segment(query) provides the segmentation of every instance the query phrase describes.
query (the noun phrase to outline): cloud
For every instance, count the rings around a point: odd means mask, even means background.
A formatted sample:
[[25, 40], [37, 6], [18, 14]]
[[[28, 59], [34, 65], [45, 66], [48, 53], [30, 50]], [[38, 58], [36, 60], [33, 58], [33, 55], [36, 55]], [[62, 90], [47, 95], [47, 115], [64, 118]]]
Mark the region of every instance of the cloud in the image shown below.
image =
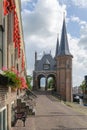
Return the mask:
[[[87, 51], [87, 23], [83, 26], [81, 26], [80, 33], [81, 33], [81, 37], [78, 44], [81, 48], [82, 49], [85, 51], [86, 51]], [[86, 53], [87, 53], [87, 52], [86, 52]]]
[[87, 8], [87, 0], [57, 0], [62, 4], [66, 4], [69, 8], [69, 6], [73, 6], [73, 5], [78, 7], [81, 8]]
[[31, 2], [33, 0], [21, 0], [22, 4], [26, 2]]
[[[23, 9], [22, 12], [22, 18], [23, 22], [24, 34], [26, 46], [26, 50], [27, 64], [28, 72], [30, 72], [31, 73], [34, 68], [34, 52], [36, 51], [38, 52], [38, 56], [39, 58], [42, 53], [43, 55], [43, 51], [49, 53], [51, 49], [53, 51], [51, 51], [54, 56], [55, 52], [57, 36], [57, 33], [61, 34], [60, 33], [60, 32], [62, 24], [63, 16], [63, 12], [67, 13], [66, 12], [66, 5], [60, 6], [57, 0], [48, 0], [44, 1], [42, 0], [38, 0], [37, 4], [35, 5], [35, 9], [32, 11], [31, 11], [27, 9]], [[25, 3], [26, 5], [26, 2]], [[29, 57], [31, 58], [28, 58]]]
[[[73, 51], [74, 57], [74, 69], [73, 67], [74, 70], [73, 75], [74, 73], [74, 77], [77, 77], [75, 75], [80, 76], [77, 78], [78, 84], [77, 82], [78, 86], [82, 81], [82, 80], [84, 77], [84, 75], [87, 75], [87, 68], [86, 70], [87, 66], [87, 55], [86, 57], [87, 51], [87, 22], [80, 19], [79, 17], [75, 16], [71, 16], [71, 19], [70, 17], [69, 22], [73, 22], [78, 23], [80, 30], [80, 38], [76, 40], [75, 39], [77, 38], [73, 38], [73, 40], [71, 37], [71, 43], [72, 41], [77, 44], [74, 44], [74, 49], [72, 46], [71, 49]], [[75, 81], [74, 82], [76, 85]], [[76, 41], [73, 41], [74, 40]]]
[[75, 22], [79, 24], [81, 27], [81, 25], [86, 26], [87, 22], [82, 20], [78, 17], [73, 15], [73, 17], [72, 15], [69, 19], [69, 21]]
[[87, 22], [80, 19], [80, 18], [76, 16], [72, 16], [69, 18], [69, 22], [73, 22], [78, 24], [80, 29], [80, 40], [82, 43], [82, 40], [84, 44], [85, 43], [87, 38]]
[[73, 3], [77, 6], [81, 8], [87, 8], [87, 0], [72, 0]]
[[22, 10], [25, 9], [27, 9], [31, 11], [34, 10], [35, 6], [37, 2], [37, 0], [21, 0], [22, 5], [21, 3], [22, 6]]
[[[59, 34], [59, 40], [60, 38], [62, 25], [63, 17], [63, 13], [64, 11], [67, 17], [66, 5], [61, 6], [57, 0], [37, 0], [39, 1], [35, 4], [35, 7], [32, 11], [27, 8], [23, 8], [22, 12], [22, 19], [24, 32], [25, 44], [26, 49], [27, 65], [27, 70], [28, 74], [32, 74], [32, 72], [34, 68], [34, 54], [36, 50], [38, 54], [38, 59], [40, 59], [43, 54], [43, 51], [47, 52], [45, 53], [50, 53], [50, 49], [53, 56], [55, 55], [55, 51], [57, 38], [58, 32]], [[71, 36], [72, 35], [68, 34], [68, 39], [70, 47], [70, 50], [74, 57], [73, 60], [73, 86], [78, 85], [82, 82], [84, 75], [87, 71], [86, 70], [86, 63], [87, 59], [85, 55], [86, 55], [86, 52], [84, 51], [86, 44], [86, 39], [84, 38], [87, 38], [86, 35], [87, 33], [85, 27], [86, 29], [86, 22], [79, 19], [79, 17], [73, 16], [72, 16], [69, 21], [68, 17], [68, 22], [74, 21], [72, 22], [77, 22], [81, 27], [80, 31], [81, 35], [81, 36], [79, 39]], [[23, 0], [25, 4], [26, 4], [28, 0]], [[23, 4], [23, 2], [21, 3]], [[23, 5], [21, 6], [23, 7]], [[83, 34], [83, 38], [82, 36]], [[82, 61], [83, 59], [83, 63]], [[84, 42], [84, 45], [83, 44]]]
[[41, 37], [42, 35], [48, 37], [49, 35], [53, 35], [52, 34], [57, 32], [57, 30], [59, 30], [61, 26], [62, 21], [61, 23], [63, 17], [60, 17], [63, 15], [63, 11], [65, 11], [65, 6], [59, 6], [58, 2], [56, 1], [58, 0], [51, 1], [53, 0], [45, 0], [47, 1], [38, 0], [37, 4], [36, 5], [35, 10], [31, 12], [32, 11], [27, 10], [23, 10], [22, 14], [24, 23], [23, 26], [24, 24], [24, 29], [26, 29], [26, 34], [29, 33], [29, 35], [39, 35]]
[[80, 21], [79, 17], [73, 16], [71, 17], [71, 21], [79, 23]]
[[68, 35], [68, 40], [70, 47], [71, 54], [73, 55], [73, 86], [79, 86], [82, 82], [84, 79], [84, 75], [86, 75], [87, 73], [87, 60], [86, 51], [84, 51], [84, 48], [83, 50], [80, 44], [79, 46], [79, 41], [82, 39], [80, 38], [81, 39], [73, 37], [69, 34]]

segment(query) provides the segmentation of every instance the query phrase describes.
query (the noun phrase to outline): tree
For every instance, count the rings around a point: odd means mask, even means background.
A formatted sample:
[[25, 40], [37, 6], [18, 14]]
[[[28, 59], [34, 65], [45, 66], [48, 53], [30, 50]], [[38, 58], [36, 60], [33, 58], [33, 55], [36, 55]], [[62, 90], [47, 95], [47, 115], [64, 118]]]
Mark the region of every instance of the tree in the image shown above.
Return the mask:
[[85, 80], [81, 82], [83, 83], [80, 85], [81, 90], [82, 88], [83, 93], [84, 93], [86, 89], [87, 89]]
[[32, 89], [32, 83], [31, 85], [32, 81], [32, 76], [31, 75], [27, 75], [26, 80], [27, 84], [29, 89]]
[[54, 86], [54, 82], [53, 78], [50, 78], [48, 81], [48, 88], [53, 88]]

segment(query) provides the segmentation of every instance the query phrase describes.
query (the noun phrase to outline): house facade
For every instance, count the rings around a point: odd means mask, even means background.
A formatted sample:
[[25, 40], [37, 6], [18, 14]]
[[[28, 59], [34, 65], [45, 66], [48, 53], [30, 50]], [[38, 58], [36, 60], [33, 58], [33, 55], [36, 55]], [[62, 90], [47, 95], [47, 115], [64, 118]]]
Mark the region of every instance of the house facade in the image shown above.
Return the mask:
[[[3, 70], [2, 68], [6, 69], [4, 68], [10, 69], [15, 68], [15, 70], [17, 70], [20, 76], [25, 78], [26, 76], [26, 66], [25, 53], [25, 49], [23, 35], [21, 16], [21, 1], [19, 0], [0, 0], [0, 76], [3, 75]], [[14, 109], [16, 105], [17, 98], [24, 93], [22, 92], [24, 91], [16, 90], [14, 91], [10, 88], [12, 87], [7, 87], [6, 85], [2, 85], [0, 82], [0, 130], [11, 130], [11, 128], [13, 124], [15, 119], [14, 118]]]

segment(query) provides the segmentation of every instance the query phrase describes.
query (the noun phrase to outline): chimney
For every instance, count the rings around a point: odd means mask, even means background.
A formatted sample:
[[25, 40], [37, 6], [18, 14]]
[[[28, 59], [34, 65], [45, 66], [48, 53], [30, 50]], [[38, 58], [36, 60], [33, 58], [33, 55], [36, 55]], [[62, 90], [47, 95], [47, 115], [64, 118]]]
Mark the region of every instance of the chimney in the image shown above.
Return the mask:
[[37, 52], [35, 52], [35, 62], [37, 59]]

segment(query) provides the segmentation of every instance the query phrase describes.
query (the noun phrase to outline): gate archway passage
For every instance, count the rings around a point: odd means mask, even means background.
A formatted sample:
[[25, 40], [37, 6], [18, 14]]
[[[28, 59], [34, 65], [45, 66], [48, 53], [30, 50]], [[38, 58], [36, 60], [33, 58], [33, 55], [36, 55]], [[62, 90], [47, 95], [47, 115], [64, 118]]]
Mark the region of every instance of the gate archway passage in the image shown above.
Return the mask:
[[56, 79], [55, 75], [51, 74], [47, 76], [47, 89], [51, 89], [56, 90]]
[[[56, 89], [55, 84], [56, 84], [56, 77], [55, 77], [55, 73], [54, 74], [49, 74], [49, 72], [46, 71], [46, 72], [44, 72], [44, 74], [40, 74], [38, 73], [36, 78], [37, 78], [37, 89], [48, 90], [48, 89], [52, 89], [52, 88]], [[43, 72], [42, 72], [43, 73]]]
[[38, 81], [38, 88], [41, 89], [43, 88], [44, 89], [46, 85], [45, 79], [46, 80], [45, 76], [42, 74], [41, 74], [37, 77]]

